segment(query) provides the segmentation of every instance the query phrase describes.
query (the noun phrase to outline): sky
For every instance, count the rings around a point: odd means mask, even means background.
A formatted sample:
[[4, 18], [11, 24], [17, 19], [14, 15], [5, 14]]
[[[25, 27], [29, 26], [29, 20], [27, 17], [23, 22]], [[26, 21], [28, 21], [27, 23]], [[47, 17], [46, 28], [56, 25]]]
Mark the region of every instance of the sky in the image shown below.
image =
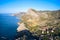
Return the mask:
[[60, 0], [0, 0], [0, 13], [14, 13], [23, 11], [27, 11], [28, 9], [32, 8], [36, 10], [59, 10], [60, 8]]

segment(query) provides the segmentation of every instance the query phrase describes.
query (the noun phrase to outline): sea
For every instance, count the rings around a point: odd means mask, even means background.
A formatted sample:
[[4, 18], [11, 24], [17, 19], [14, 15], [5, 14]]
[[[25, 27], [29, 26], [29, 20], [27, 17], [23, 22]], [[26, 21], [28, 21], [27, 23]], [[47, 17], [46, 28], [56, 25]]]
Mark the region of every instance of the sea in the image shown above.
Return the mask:
[[17, 24], [19, 21], [16, 16], [11, 16], [11, 13], [0, 13], [0, 40], [13, 40], [15, 37], [17, 33], [17, 30], [16, 30], [18, 26], [18, 24]]

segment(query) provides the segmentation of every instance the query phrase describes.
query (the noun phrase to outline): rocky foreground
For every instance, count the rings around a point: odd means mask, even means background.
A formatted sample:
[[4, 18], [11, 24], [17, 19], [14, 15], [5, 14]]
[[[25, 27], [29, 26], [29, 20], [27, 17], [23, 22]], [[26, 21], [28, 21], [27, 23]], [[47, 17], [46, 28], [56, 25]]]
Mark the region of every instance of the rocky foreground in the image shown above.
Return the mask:
[[20, 22], [18, 23], [19, 27], [17, 28], [17, 32], [16, 39], [14, 40], [60, 40], [60, 10], [50, 11], [37, 11], [33, 9], [29, 9], [27, 12], [23, 12], [13, 15], [16, 16], [19, 18]]

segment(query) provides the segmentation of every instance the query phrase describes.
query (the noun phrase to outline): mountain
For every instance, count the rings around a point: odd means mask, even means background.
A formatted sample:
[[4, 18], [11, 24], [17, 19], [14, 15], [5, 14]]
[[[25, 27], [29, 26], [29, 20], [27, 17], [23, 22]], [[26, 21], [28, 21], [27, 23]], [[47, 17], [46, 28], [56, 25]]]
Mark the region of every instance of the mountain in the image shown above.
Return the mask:
[[[52, 40], [52, 39], [55, 40], [57, 36], [58, 36], [58, 40], [60, 38], [59, 34], [60, 35], [60, 10], [49, 11], [48, 10], [46, 11], [46, 10], [45, 11], [38, 11], [33, 9], [28, 9], [28, 11], [27, 12], [21, 12], [17, 14], [16, 12], [15, 16], [17, 16], [19, 18], [20, 22], [18, 22], [19, 27], [18, 25], [17, 32], [19, 33], [17, 35], [18, 37], [16, 39], [19, 40], [21, 39], [24, 38], [24, 40], [35, 40], [36, 39], [36, 40], [41, 40], [42, 38], [43, 40]], [[21, 35], [22, 34], [22, 36], [20, 37], [19, 35]], [[27, 35], [26, 34], [30, 34], [29, 36]], [[28, 31], [30, 31], [28, 32]], [[25, 34], [25, 33], [27, 33]], [[56, 36], [56, 35], [58, 35]], [[27, 31], [27, 32], [26, 32]], [[22, 32], [22, 33], [21, 32]], [[31, 34], [30, 33], [31, 33]], [[25, 36], [24, 35], [25, 35]]]
[[[59, 17], [60, 13], [60, 10], [50, 11], [37, 11], [33, 9], [30, 9], [26, 12], [21, 12], [17, 14], [14, 15], [18, 17], [19, 17], [23, 24], [24, 22], [28, 27], [28, 29], [30, 25], [30, 27], [39, 26], [40, 26], [40, 29], [43, 30], [44, 28], [45, 30], [49, 28], [52, 27], [54, 27], [54, 25], [60, 22], [60, 15]], [[49, 24], [49, 25], [48, 26], [48, 24]], [[50, 25], [51, 25], [51, 26], [50, 27]], [[33, 31], [33, 30], [32, 29], [32, 31]], [[45, 29], [45, 28], [46, 28], [46, 29]]]

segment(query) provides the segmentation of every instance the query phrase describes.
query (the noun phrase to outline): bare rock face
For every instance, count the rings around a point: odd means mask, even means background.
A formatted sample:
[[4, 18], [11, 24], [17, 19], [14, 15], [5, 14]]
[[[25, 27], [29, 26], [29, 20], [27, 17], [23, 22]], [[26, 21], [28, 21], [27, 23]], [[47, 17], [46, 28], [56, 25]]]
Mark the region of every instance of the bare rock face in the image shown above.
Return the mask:
[[17, 28], [17, 32], [23, 31], [24, 30], [28, 30], [25, 26], [25, 24], [23, 23], [18, 23], [19, 27]]

